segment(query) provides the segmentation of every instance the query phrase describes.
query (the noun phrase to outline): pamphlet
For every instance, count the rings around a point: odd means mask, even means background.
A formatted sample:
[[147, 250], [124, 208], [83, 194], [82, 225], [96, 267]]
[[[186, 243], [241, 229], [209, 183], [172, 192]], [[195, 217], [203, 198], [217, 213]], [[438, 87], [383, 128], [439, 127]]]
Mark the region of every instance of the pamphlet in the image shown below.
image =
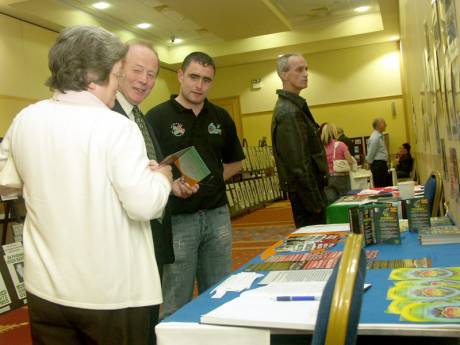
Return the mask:
[[390, 275], [389, 280], [416, 280], [439, 279], [446, 279], [450, 280], [459, 281], [460, 279], [460, 267], [435, 267], [431, 268], [402, 268], [393, 270]]
[[372, 260], [367, 262], [367, 269], [373, 269], [404, 268], [427, 267], [432, 267], [432, 259], [424, 257], [426, 258], [412, 259], [406, 259], [384, 260]]
[[169, 155], [159, 164], [163, 165], [167, 165], [174, 164], [180, 172], [184, 178], [187, 183], [192, 186], [198, 183], [210, 174], [210, 171], [194, 146], [191, 146]]

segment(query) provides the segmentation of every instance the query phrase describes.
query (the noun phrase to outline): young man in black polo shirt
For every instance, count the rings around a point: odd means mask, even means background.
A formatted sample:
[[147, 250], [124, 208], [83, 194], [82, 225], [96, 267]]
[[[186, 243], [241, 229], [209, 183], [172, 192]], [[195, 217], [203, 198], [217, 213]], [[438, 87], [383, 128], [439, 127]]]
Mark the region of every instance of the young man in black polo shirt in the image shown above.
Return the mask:
[[163, 315], [167, 316], [192, 299], [195, 279], [197, 279], [199, 292], [203, 292], [231, 272], [231, 226], [225, 191], [225, 180], [238, 173], [241, 169], [244, 156], [234, 122], [225, 110], [209, 102], [206, 98], [215, 76], [215, 65], [211, 57], [201, 52], [195, 52], [188, 55], [183, 62], [178, 74], [180, 85], [179, 95], [173, 95], [170, 100], [155, 107], [148, 112], [147, 121], [153, 128], [164, 154], [168, 155], [189, 146], [194, 145], [212, 173], [201, 183], [198, 192], [187, 200], [171, 196], [173, 243], [175, 259], [174, 264], [164, 265], [163, 292], [164, 296]]

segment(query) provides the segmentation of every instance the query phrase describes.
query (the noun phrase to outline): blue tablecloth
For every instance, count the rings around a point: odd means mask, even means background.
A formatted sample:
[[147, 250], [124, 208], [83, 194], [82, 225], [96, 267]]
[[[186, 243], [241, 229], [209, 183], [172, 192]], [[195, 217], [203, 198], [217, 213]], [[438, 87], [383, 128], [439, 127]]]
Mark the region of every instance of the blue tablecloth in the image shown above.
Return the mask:
[[[402, 245], [392, 245], [386, 244], [372, 245], [365, 248], [369, 250], [379, 250], [377, 260], [410, 259], [427, 257], [432, 259], [433, 267], [447, 267], [460, 266], [460, 244], [441, 245], [421, 246], [418, 239], [418, 235], [410, 232], [401, 233]], [[366, 282], [371, 283], [372, 287], [364, 293], [360, 323], [373, 323], [398, 324], [409, 323], [399, 321], [399, 315], [384, 313], [391, 301], [386, 300], [386, 295], [389, 287], [393, 286], [393, 282], [388, 280], [389, 275], [392, 269], [380, 269], [376, 270], [368, 270], [366, 274]], [[240, 293], [232, 292], [228, 292], [224, 297], [217, 299], [211, 299], [210, 292], [213, 288], [210, 289], [180, 309], [174, 314], [162, 321], [165, 322], [194, 322], [199, 323], [201, 315], [205, 314], [224, 303], [238, 296]], [[343, 250], [343, 242], [342, 242], [330, 250]], [[252, 260], [247, 264], [261, 262], [260, 255]], [[257, 283], [263, 278], [259, 278], [254, 283], [252, 287], [257, 287]], [[244, 269], [245, 265], [239, 270], [234, 273], [236, 273]]]

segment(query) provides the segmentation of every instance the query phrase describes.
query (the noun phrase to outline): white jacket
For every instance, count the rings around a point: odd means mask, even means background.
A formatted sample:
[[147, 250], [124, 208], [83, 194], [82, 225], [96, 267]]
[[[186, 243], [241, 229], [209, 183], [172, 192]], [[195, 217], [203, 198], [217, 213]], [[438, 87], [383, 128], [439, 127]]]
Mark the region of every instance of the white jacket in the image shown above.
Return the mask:
[[158, 304], [162, 302], [161, 286], [157, 269], [149, 220], [160, 216], [167, 201], [171, 188], [170, 183], [163, 174], [152, 172], [148, 167], [148, 160], [142, 135], [135, 123], [109, 109], [95, 96], [88, 92], [56, 93], [52, 99], [39, 102], [24, 109], [17, 115], [7, 133], [0, 149], [0, 169], [4, 164], [10, 149], [18, 171], [23, 181], [23, 194], [26, 202], [27, 212], [24, 230], [25, 268], [25, 290], [43, 299], [66, 306], [90, 309], [115, 309]]

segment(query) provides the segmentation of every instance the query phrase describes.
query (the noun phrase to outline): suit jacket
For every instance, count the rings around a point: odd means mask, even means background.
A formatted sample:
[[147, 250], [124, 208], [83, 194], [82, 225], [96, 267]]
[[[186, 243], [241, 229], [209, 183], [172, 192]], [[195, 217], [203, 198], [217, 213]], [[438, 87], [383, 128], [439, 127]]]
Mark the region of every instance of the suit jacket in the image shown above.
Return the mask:
[[[174, 254], [172, 238], [171, 213], [170, 208], [170, 203], [169, 201], [165, 209], [163, 219], [161, 223], [156, 219], [150, 221], [154, 244], [156, 260], [159, 266], [165, 264], [173, 263], [175, 259]], [[157, 139], [151, 126], [146, 121], [146, 126], [152, 139], [158, 161], [161, 161], [164, 157]], [[121, 114], [127, 116], [125, 112], [118, 101], [117, 99], [112, 110]]]

